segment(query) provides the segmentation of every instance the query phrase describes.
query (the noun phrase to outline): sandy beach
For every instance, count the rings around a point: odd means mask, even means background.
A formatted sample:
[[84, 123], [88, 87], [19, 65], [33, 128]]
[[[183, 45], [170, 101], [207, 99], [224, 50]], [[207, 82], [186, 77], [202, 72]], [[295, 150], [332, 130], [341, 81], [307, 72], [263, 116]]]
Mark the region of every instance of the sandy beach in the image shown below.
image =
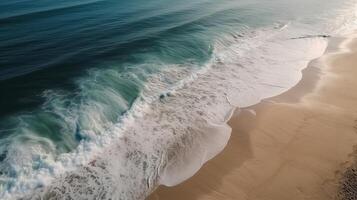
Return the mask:
[[[357, 137], [357, 39], [332, 38], [329, 47], [324, 56], [311, 62], [309, 66], [303, 71], [303, 78], [296, 86], [280, 96], [265, 100], [257, 105], [247, 108], [237, 110], [231, 119], [229, 123], [233, 130], [230, 140], [224, 151], [203, 166], [201, 170], [192, 178], [175, 187], [167, 187], [161, 186], [147, 199], [152, 200], [243, 200], [247, 199], [256, 200], [344, 199], [357, 199], [356, 169], [353, 165], [356, 153]], [[350, 38], [357, 38], [357, 35], [351, 35]]]

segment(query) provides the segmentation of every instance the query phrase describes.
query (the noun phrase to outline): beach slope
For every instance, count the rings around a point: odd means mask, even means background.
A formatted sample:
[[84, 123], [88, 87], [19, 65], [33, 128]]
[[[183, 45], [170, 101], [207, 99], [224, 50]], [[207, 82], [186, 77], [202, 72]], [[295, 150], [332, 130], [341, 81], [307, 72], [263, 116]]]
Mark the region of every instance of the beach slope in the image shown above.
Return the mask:
[[222, 153], [207, 163], [194, 177], [175, 187], [167, 187], [161, 186], [147, 199], [152, 200], [222, 200], [230, 199], [238, 200], [242, 199], [259, 200], [338, 199], [357, 198], [356, 174], [353, 170], [353, 160], [356, 153], [357, 135], [357, 42], [356, 35], [352, 35], [348, 38], [332, 38], [328, 49], [323, 57], [310, 63], [309, 67], [304, 70], [302, 80], [292, 89], [277, 97], [265, 100], [257, 105], [247, 108], [237, 109], [229, 123], [233, 129], [232, 135], [228, 145]]

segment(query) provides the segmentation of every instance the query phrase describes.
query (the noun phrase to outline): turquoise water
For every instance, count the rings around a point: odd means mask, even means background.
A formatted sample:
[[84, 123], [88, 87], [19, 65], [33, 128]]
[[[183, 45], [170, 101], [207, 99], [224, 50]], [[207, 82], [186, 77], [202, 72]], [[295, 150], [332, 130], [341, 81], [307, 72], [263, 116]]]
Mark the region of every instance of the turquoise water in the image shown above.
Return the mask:
[[[288, 1], [248, 0], [237, 1], [219, 0], [148, 1], [96, 0], [36, 0], [5, 0], [0, 2], [0, 95], [0, 198], [17, 198], [40, 189], [45, 195], [56, 193], [60, 199], [65, 195], [78, 199], [94, 196], [88, 192], [70, 192], [69, 188], [82, 188], [85, 184], [79, 180], [68, 182], [71, 176], [86, 177], [91, 173], [101, 184], [97, 186], [89, 184], [92, 191], [105, 195], [100, 198], [133, 199], [142, 198], [159, 184], [174, 185], [189, 177], [199, 169], [202, 164], [222, 149], [229, 138], [229, 128], [225, 124], [232, 107], [252, 105], [264, 98], [278, 94], [293, 86], [300, 79], [301, 71], [311, 59], [318, 57], [323, 51], [327, 41], [322, 35], [337, 35], [353, 29], [356, 24], [356, 2], [352, 0], [334, 0], [327, 2], [319, 0]], [[99, 169], [93, 160], [105, 167]], [[56, 191], [53, 185], [65, 189]]]

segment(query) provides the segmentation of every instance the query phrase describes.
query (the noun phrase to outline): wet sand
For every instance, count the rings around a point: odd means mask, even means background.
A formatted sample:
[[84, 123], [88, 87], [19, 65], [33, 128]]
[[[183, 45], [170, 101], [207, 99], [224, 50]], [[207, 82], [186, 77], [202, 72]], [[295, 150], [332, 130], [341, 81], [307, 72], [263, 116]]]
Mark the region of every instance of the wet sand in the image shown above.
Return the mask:
[[[356, 200], [357, 187], [353, 161], [356, 151], [354, 147], [357, 143], [357, 39], [350, 39], [348, 43], [342, 38], [331, 39], [329, 48], [323, 57], [310, 63], [309, 67], [304, 70], [302, 80], [293, 88], [280, 96], [265, 100], [257, 105], [248, 108], [238, 109], [232, 117], [229, 123], [233, 130], [230, 140], [224, 151], [203, 166], [201, 170], [193, 177], [178, 186], [170, 187], [161, 186], [147, 199], [152, 200], [246, 200], [261, 200], [340, 199], [345, 199], [349, 196]], [[344, 48], [338, 49], [336, 44], [343, 42]], [[357, 38], [357, 34], [349, 37]]]

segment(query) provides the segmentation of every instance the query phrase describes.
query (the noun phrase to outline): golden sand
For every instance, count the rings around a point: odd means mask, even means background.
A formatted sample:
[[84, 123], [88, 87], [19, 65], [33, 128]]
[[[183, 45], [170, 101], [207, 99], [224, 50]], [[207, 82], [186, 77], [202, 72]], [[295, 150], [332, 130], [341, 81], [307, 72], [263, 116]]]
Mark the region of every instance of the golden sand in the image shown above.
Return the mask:
[[351, 40], [345, 48], [340, 48], [338, 52], [333, 53], [329, 52], [317, 61], [311, 62], [309, 67], [304, 70], [302, 80], [293, 88], [280, 96], [265, 100], [259, 104], [248, 108], [237, 110], [229, 122], [233, 129], [231, 139], [223, 152], [203, 166], [201, 170], [192, 178], [177, 186], [171, 188], [161, 186], [147, 199], [152, 200], [224, 200], [228, 199], [241, 200], [247, 199], [254, 200], [268, 200], [335, 199], [341, 188], [341, 178], [347, 167], [351, 165], [353, 154], [353, 148], [357, 143], [357, 40]]

